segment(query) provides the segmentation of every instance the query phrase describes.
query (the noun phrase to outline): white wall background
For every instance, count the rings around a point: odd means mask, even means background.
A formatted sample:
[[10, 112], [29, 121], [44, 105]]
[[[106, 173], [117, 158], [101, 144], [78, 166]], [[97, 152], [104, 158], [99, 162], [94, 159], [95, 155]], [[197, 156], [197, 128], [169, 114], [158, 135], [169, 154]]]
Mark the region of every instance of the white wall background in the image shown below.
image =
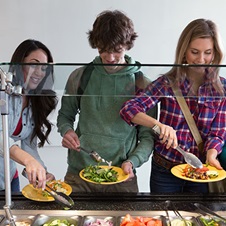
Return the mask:
[[[178, 0], [85, 0], [16, 0], [12, 1], [0, 0], [0, 62], [8, 62], [12, 54], [19, 43], [28, 38], [38, 39], [47, 45], [51, 49], [56, 63], [80, 63], [89, 62], [96, 56], [97, 52], [89, 47], [86, 32], [91, 28], [96, 17], [102, 10], [111, 9], [118, 9], [124, 11], [134, 22], [135, 28], [139, 36], [135, 43], [135, 47], [128, 53], [142, 63], [173, 63], [176, 44], [179, 36], [183, 28], [192, 20], [198, 18], [204, 18], [211, 19], [217, 23], [224, 43], [226, 42], [226, 0], [190, 0], [188, 1]], [[61, 139], [55, 130], [52, 135], [52, 147], [48, 146], [42, 150], [39, 151], [50, 171], [54, 173], [57, 179], [63, 178], [66, 171], [66, 149], [61, 148]], [[138, 170], [140, 192], [144, 192], [149, 191], [150, 161]], [[28, 182], [21, 178], [21, 188]], [[66, 77], [62, 76], [62, 84], [66, 82]], [[56, 120], [56, 113], [52, 118], [53, 122]]]

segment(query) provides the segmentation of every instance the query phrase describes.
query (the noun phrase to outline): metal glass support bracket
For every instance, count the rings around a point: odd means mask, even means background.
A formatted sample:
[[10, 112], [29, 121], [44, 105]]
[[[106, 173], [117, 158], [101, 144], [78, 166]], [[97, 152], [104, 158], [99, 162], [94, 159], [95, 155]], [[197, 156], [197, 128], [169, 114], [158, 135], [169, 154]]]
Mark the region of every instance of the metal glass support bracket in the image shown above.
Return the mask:
[[[4, 154], [3, 155], [4, 159], [4, 163], [5, 183], [5, 200], [6, 202], [4, 207], [6, 214], [6, 216], [10, 223], [10, 225], [15, 226], [15, 222], [10, 210], [11, 205], [12, 207], [11, 195], [11, 191], [10, 170], [10, 161], [9, 144], [8, 133], [9, 135], [8, 128], [8, 113], [9, 115], [8, 108], [8, 95], [14, 93], [18, 94], [18, 89], [15, 90], [11, 83], [12, 83], [12, 77], [13, 77], [11, 73], [6, 73], [0, 68], [1, 81], [0, 100], [0, 106], [2, 118], [3, 138], [3, 150]], [[21, 93], [22, 89], [20, 89]]]

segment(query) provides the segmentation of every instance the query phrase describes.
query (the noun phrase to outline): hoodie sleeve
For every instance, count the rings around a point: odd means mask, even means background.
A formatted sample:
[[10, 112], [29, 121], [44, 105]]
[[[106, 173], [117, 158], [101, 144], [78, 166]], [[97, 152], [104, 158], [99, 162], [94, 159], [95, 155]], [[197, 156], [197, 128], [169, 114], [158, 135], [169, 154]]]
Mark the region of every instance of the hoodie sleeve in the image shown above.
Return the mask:
[[61, 102], [61, 107], [59, 111], [58, 110], [57, 123], [58, 131], [61, 135], [62, 136], [70, 129], [74, 129], [74, 125], [75, 119], [79, 109], [78, 108], [78, 103], [77, 92], [79, 85], [81, 76], [82, 76], [85, 67], [81, 67], [72, 72], [67, 82], [65, 89], [65, 93], [62, 97]]
[[[134, 168], [140, 167], [143, 163], [147, 162], [154, 149], [154, 134], [152, 133], [152, 129], [147, 127], [141, 126], [137, 126], [138, 145], [137, 146], [136, 148], [131, 154], [128, 158], [128, 160], [132, 162]], [[148, 111], [147, 114], [152, 117], [157, 118], [157, 106]]]

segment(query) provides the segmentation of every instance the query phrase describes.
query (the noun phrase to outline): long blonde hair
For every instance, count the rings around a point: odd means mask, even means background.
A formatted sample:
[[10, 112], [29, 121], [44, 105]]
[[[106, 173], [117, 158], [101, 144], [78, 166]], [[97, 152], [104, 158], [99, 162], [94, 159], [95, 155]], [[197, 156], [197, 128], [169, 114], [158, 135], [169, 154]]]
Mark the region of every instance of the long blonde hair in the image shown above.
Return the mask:
[[[197, 19], [192, 21], [185, 27], [180, 36], [177, 45], [174, 64], [179, 65], [185, 65], [183, 66], [175, 66], [166, 74], [169, 78], [171, 82], [180, 84], [186, 77], [186, 71], [187, 69], [186, 64], [187, 64], [186, 60], [185, 55], [190, 43], [194, 40], [200, 38], [212, 38], [214, 45], [214, 57], [212, 60], [212, 65], [218, 65], [222, 63], [223, 57], [223, 48], [220, 35], [219, 34], [217, 26], [213, 21], [204, 19], [200, 18], [202, 19]], [[211, 81], [216, 90], [220, 91], [222, 94], [222, 86], [219, 82], [218, 68], [215, 68], [215, 77], [211, 79]], [[208, 78], [210, 79], [210, 75]]]

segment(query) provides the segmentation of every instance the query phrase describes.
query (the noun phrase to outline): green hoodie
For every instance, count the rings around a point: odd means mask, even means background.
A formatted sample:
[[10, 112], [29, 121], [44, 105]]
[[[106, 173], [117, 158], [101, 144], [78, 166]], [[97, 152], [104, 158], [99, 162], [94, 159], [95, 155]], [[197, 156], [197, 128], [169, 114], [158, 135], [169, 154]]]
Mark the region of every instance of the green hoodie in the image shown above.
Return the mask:
[[[142, 126], [130, 126], [120, 117], [119, 112], [123, 103], [134, 96], [135, 92], [135, 73], [140, 70], [140, 66], [127, 66], [121, 70], [113, 74], [108, 74], [105, 70], [103, 66], [95, 65], [88, 83], [80, 101], [80, 112], [76, 132], [80, 140], [81, 146], [89, 150], [94, 150], [103, 158], [108, 161], [112, 161], [112, 165], [121, 167], [122, 163], [127, 160], [131, 161], [135, 168], [141, 166], [144, 162], [148, 161], [150, 155], [153, 149], [153, 138], [150, 129]], [[79, 80], [85, 67], [82, 67], [73, 71], [68, 80], [65, 92], [70, 96], [63, 96], [61, 108], [58, 115], [57, 122], [58, 130], [62, 136], [70, 129], [73, 129], [75, 118], [78, 111], [78, 105], [76, 96]], [[96, 164], [92, 158], [87, 153], [68, 150], [68, 172], [77, 174], [87, 166]], [[138, 64], [134, 61], [130, 57], [126, 56], [126, 61], [130, 64]], [[95, 64], [101, 64], [101, 57], [96, 57], [93, 62]], [[156, 117], [156, 108], [152, 112], [152, 117]]]

